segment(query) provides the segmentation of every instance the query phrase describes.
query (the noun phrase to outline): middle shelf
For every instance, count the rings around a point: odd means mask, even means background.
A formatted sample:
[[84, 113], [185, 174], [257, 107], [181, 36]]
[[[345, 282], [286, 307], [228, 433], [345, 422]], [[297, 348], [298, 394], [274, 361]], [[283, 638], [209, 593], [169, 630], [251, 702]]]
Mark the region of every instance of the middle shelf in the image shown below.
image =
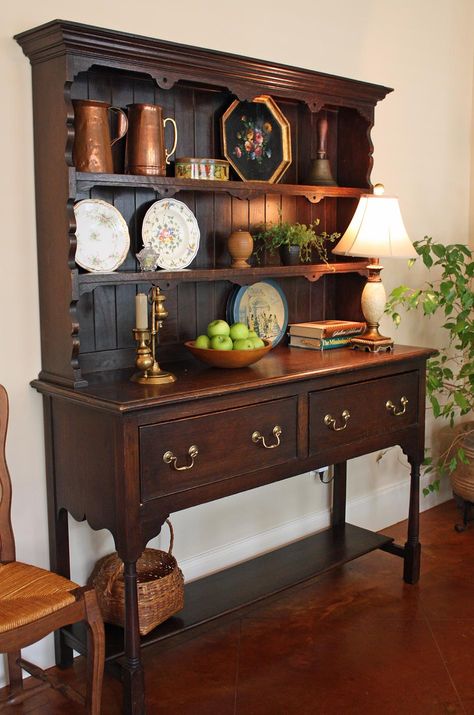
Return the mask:
[[366, 259], [357, 261], [286, 266], [279, 265], [273, 266], [251, 267], [247, 269], [222, 268], [208, 269], [185, 269], [177, 271], [167, 271], [163, 270], [144, 272], [117, 271], [112, 273], [81, 273], [75, 272], [74, 279], [81, 294], [89, 292], [99, 286], [128, 284], [153, 283], [203, 282], [228, 281], [241, 285], [261, 280], [266, 277], [303, 277], [312, 282], [327, 274], [356, 273], [367, 275]]

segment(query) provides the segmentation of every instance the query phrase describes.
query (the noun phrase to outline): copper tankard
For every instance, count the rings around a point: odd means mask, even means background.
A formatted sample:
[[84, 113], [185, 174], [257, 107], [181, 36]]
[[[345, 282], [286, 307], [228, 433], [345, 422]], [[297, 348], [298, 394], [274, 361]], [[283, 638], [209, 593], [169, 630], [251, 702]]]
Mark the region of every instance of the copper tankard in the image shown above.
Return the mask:
[[[127, 136], [126, 161], [126, 172], [132, 174], [166, 176], [166, 165], [170, 163], [169, 158], [175, 151], [177, 143], [177, 127], [175, 121], [170, 117], [163, 119], [163, 111], [161, 106], [151, 104], [136, 103], [127, 106], [128, 110], [129, 130]], [[172, 148], [169, 152], [165, 145], [164, 128], [169, 121], [174, 127], [174, 140]]]
[[[122, 110], [107, 103], [93, 100], [76, 100], [72, 101], [74, 109], [75, 118], [74, 122], [75, 134], [73, 149], [73, 162], [78, 171], [102, 173], [113, 173], [114, 169], [113, 165], [112, 146], [126, 134], [128, 126], [127, 116]], [[117, 136], [112, 140], [109, 125], [109, 112], [118, 112]]]

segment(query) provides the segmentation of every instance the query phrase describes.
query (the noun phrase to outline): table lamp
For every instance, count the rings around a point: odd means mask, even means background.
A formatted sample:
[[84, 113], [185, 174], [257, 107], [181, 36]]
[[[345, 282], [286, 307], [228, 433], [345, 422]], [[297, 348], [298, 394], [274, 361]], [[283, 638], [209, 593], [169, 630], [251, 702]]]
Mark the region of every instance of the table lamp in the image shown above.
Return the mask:
[[394, 340], [379, 333], [379, 321], [385, 311], [386, 295], [380, 275], [383, 266], [378, 263], [380, 257], [416, 258], [417, 254], [407, 234], [402, 218], [397, 197], [384, 196], [384, 188], [382, 184], [375, 184], [373, 194], [366, 194], [361, 196], [353, 218], [338, 244], [332, 251], [335, 254], [366, 257], [377, 256], [369, 259], [368, 278], [361, 297], [361, 305], [367, 328], [364, 334], [351, 339], [350, 343], [353, 347], [371, 352], [392, 351]]

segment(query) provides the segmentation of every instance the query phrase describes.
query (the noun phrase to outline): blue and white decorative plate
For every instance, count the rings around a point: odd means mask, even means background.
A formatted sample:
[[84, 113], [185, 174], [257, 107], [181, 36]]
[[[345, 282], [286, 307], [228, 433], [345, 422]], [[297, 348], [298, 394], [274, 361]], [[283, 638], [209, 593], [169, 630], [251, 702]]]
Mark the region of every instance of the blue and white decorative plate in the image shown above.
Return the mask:
[[230, 310], [228, 312], [229, 322], [244, 322], [263, 339], [269, 340], [273, 347], [278, 344], [286, 332], [288, 321], [288, 307], [285, 295], [279, 285], [274, 280], [264, 280], [251, 285], [241, 287], [229, 297]]
[[182, 202], [175, 199], [162, 199], [153, 203], [146, 213], [142, 225], [143, 246], [152, 248], [158, 255], [157, 265], [161, 268], [167, 270], [178, 270], [183, 269], [190, 265], [198, 251], [200, 240], [200, 232], [196, 218], [190, 209]]
[[239, 290], [239, 286], [234, 286], [231, 292], [228, 297], [226, 308], [226, 321], [230, 324], [237, 321], [233, 321], [233, 311], [235, 300], [236, 295]]

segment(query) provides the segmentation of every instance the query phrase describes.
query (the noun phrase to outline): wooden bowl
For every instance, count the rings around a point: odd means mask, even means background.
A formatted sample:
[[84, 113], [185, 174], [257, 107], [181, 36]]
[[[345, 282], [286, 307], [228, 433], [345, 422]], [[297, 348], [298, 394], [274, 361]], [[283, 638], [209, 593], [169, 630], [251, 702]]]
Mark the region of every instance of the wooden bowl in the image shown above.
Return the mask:
[[189, 341], [184, 343], [186, 348], [197, 358], [208, 365], [221, 368], [239, 368], [248, 366], [260, 360], [265, 354], [271, 350], [272, 345], [269, 341], [265, 340], [265, 346], [251, 350], [219, 350], [199, 348], [195, 347], [194, 341]]

